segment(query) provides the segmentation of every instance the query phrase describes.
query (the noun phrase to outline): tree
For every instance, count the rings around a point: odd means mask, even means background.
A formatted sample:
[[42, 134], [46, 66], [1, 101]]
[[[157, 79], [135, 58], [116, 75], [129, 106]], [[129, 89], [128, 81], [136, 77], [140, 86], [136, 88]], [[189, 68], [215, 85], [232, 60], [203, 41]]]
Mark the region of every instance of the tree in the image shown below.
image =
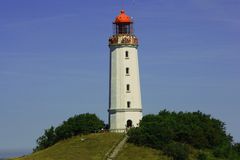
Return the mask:
[[41, 150], [48, 147], [53, 145], [54, 144], [55, 144], [57, 139], [56, 138], [55, 130], [53, 126], [49, 127], [51, 128], [45, 130], [44, 135], [38, 138], [37, 141], [37, 147], [33, 150], [36, 151]]
[[[180, 153], [184, 153], [186, 152], [181, 152], [183, 145], [178, 148], [176, 144], [184, 144], [190, 145], [198, 149], [214, 149], [215, 156], [220, 156], [225, 157], [229, 155], [233, 157], [232, 149], [232, 145], [231, 145], [233, 141], [231, 136], [226, 133], [225, 124], [219, 120], [214, 118], [199, 111], [195, 112], [177, 112], [171, 112], [164, 110], [155, 115], [147, 115], [142, 118], [139, 128], [133, 128], [128, 132], [129, 138], [128, 142], [134, 143], [138, 145], [147, 146], [158, 149], [164, 150], [166, 154], [174, 156], [175, 154], [180, 155]], [[238, 145], [236, 145], [235, 150], [239, 150]]]
[[207, 160], [207, 155], [205, 153], [201, 152], [199, 154], [198, 152], [197, 159], [198, 160]]
[[190, 151], [189, 150], [188, 146], [184, 144], [176, 142], [174, 142], [167, 144], [164, 148], [163, 150], [165, 151], [163, 152], [169, 156], [173, 157], [174, 160], [187, 160], [189, 156]]
[[233, 149], [240, 155], [240, 143], [236, 143], [233, 145]]
[[72, 117], [71, 117], [66, 121], [63, 122], [60, 126], [56, 127], [56, 130], [53, 126], [49, 129], [45, 130], [44, 135], [39, 137], [37, 140], [37, 147], [33, 150], [36, 151], [41, 150], [53, 145], [57, 142], [64, 139], [70, 138], [70, 137], [82, 134], [96, 133], [97, 132], [101, 129], [104, 128], [104, 124], [102, 120], [100, 120], [95, 114], [91, 114], [88, 113], [84, 114], [76, 115]]

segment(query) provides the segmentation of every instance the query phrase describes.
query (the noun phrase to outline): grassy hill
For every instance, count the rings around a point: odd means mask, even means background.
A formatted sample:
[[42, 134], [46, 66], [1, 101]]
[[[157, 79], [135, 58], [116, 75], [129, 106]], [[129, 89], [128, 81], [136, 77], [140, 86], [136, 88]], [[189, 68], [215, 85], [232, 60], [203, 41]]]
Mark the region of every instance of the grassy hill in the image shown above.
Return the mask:
[[[14, 160], [102, 160], [106, 158], [106, 154], [123, 138], [123, 134], [111, 133], [102, 133], [98, 134], [93, 134], [82, 136], [77, 136], [67, 140], [62, 141], [58, 143], [53, 146], [41, 151], [26, 156], [13, 159]], [[138, 160], [171, 160], [167, 157], [162, 155], [162, 153], [156, 150], [150, 148], [142, 147], [138, 147], [132, 144], [126, 144], [123, 149], [119, 154], [116, 160], [127, 160], [125, 159]], [[136, 153], [139, 155], [136, 157]]]
[[[169, 157], [164, 155], [163, 152], [158, 150], [146, 147], [137, 146], [133, 144], [127, 143], [117, 156], [116, 160], [171, 160], [173, 159]], [[203, 152], [207, 155], [207, 160], [230, 160], [228, 159], [215, 158], [212, 154], [211, 151], [207, 150]], [[192, 148], [190, 158], [189, 156], [189, 160], [197, 160], [197, 150], [196, 150]]]
[[[109, 133], [101, 133], [97, 134], [93, 134], [81, 136], [77, 136], [60, 142], [51, 147], [41, 151], [26, 156], [13, 159], [14, 160], [102, 160], [106, 158], [106, 154], [123, 138], [123, 134]], [[140, 147], [133, 144], [127, 143], [119, 153], [115, 160], [173, 160], [166, 156], [160, 151], [146, 147]], [[209, 152], [205, 152], [208, 156], [208, 160], [221, 160], [213, 157]], [[190, 159], [192, 160], [196, 160], [195, 155], [193, 149]]]
[[123, 134], [106, 133], [102, 133], [100, 134], [93, 134], [81, 136], [77, 136], [60, 142], [56, 144], [53, 146], [41, 151], [34, 153], [30, 155], [19, 158], [15, 158], [14, 160], [102, 160], [105, 156], [106, 153], [116, 144], [122, 139], [123, 135]]
[[157, 150], [146, 147], [140, 147], [133, 144], [127, 143], [120, 152], [117, 157], [116, 160], [173, 160], [168, 157], [164, 155], [163, 154], [162, 152]]
[[[102, 133], [98, 134], [93, 134], [82, 136], [77, 136], [67, 140], [62, 141], [58, 143], [53, 146], [41, 151], [26, 156], [13, 159], [14, 160], [102, 160], [106, 158], [106, 154], [123, 138], [123, 134], [111, 133]], [[126, 159], [137, 160], [172, 160], [165, 156], [160, 152], [154, 149], [143, 147], [139, 147], [132, 144], [127, 143], [117, 157], [116, 160], [128, 160]], [[137, 154], [139, 156], [136, 156], [136, 152]]]

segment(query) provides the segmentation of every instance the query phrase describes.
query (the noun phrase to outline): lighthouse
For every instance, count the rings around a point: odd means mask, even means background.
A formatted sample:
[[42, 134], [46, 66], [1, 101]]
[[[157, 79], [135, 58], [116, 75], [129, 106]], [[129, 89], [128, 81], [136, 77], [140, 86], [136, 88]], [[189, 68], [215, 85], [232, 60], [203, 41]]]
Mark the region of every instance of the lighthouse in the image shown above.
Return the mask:
[[123, 9], [115, 19], [113, 23], [113, 35], [109, 38], [110, 58], [110, 64], [109, 97], [109, 110], [108, 108], [109, 116], [109, 126], [111, 132], [124, 132], [128, 129], [132, 127], [138, 127], [139, 123], [142, 118], [141, 90], [140, 89], [139, 67], [138, 62], [138, 38], [134, 34], [133, 26], [133, 22], [132, 18], [127, 15]]

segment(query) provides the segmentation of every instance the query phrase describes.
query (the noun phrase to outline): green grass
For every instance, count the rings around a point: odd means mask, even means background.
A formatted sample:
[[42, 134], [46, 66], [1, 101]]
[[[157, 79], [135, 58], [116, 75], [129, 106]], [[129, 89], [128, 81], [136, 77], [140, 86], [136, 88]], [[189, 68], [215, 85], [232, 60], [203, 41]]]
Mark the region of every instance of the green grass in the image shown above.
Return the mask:
[[168, 157], [163, 155], [164, 154], [160, 151], [153, 149], [150, 148], [137, 146], [133, 144], [127, 143], [123, 148], [123, 150], [121, 150], [116, 158], [116, 160], [170, 160], [172, 159]]
[[[158, 150], [146, 147], [137, 146], [133, 144], [127, 143], [124, 147], [120, 152], [116, 158], [116, 160], [171, 160], [173, 159], [163, 154], [163, 152]], [[204, 150], [206, 151], [202, 151], [207, 155], [207, 160], [228, 160], [214, 157], [211, 152], [210, 150]], [[191, 148], [191, 153], [189, 157], [189, 160], [196, 160], [197, 154], [199, 151], [193, 148]]]
[[[113, 146], [121, 140], [123, 136], [123, 134], [110, 133], [103, 133], [99, 134], [93, 134], [82, 136], [73, 137], [73, 138], [62, 141], [53, 146], [46, 149], [21, 158], [16, 158], [13, 160], [102, 160], [105, 156], [105, 155], [112, 147]], [[84, 139], [86, 140], [81, 140]]]
[[[123, 134], [111, 133], [101, 133], [97, 134], [93, 134], [81, 136], [77, 136], [60, 142], [51, 147], [41, 151], [23, 157], [12, 159], [13, 160], [103, 160], [106, 158], [106, 154], [111, 151], [112, 148], [123, 138]], [[165, 155], [161, 151], [154, 149], [146, 147], [142, 147], [134, 145], [135, 144], [126, 143], [116, 158], [116, 160], [173, 160]], [[208, 160], [223, 160], [225, 159], [216, 158], [211, 154], [211, 150], [205, 150], [204, 153], [208, 156]], [[196, 156], [199, 151], [191, 147], [191, 154], [188, 160], [196, 160]]]

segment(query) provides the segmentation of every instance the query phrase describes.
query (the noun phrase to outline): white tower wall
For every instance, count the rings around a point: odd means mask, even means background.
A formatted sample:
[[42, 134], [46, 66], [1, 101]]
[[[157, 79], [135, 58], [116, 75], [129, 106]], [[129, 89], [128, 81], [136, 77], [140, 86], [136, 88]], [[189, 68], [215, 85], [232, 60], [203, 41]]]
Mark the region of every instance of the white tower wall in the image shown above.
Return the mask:
[[[139, 122], [142, 118], [142, 111], [141, 96], [140, 85], [138, 61], [138, 55], [137, 46], [126, 46], [110, 46], [110, 63], [111, 67], [110, 72], [110, 105], [109, 112], [110, 130], [116, 132], [122, 132], [126, 130], [128, 120], [132, 120], [132, 127], [138, 127]], [[127, 90], [127, 85], [129, 85], [129, 90]], [[128, 74], [127, 69], [128, 68], [129, 72]]]

